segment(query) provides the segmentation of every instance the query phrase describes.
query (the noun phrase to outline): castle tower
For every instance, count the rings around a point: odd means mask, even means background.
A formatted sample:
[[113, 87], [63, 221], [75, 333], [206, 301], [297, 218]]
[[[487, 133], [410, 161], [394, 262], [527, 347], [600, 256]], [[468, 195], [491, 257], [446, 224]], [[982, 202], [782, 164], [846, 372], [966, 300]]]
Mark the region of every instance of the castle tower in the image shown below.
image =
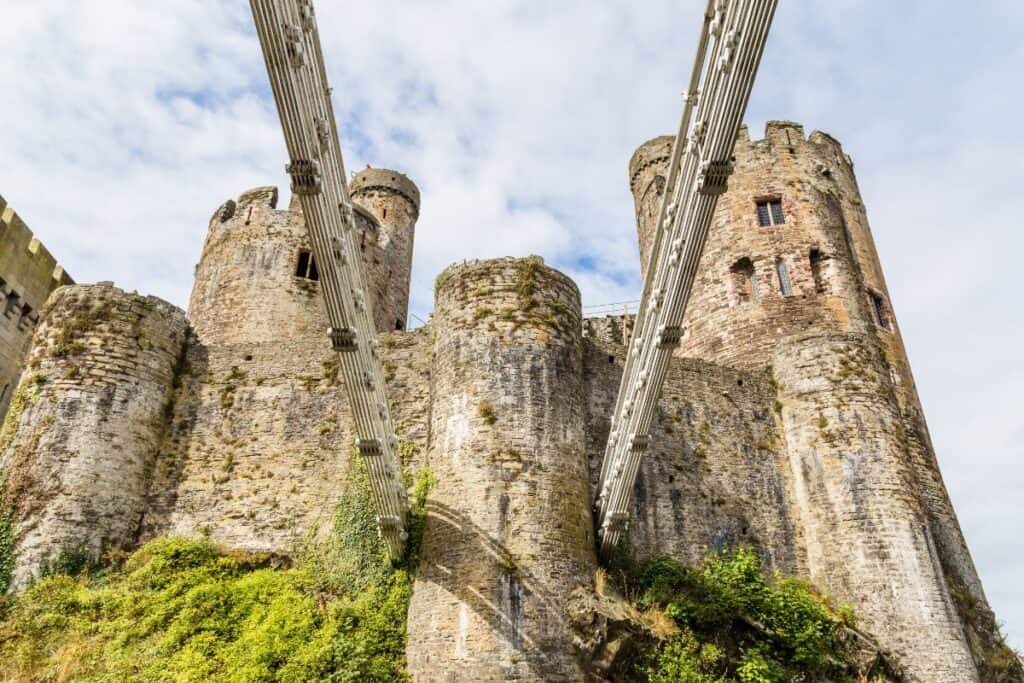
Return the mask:
[[149, 474], [161, 442], [187, 326], [183, 312], [158, 298], [129, 294], [108, 285], [74, 285], [59, 289], [51, 296], [35, 334], [27, 366], [0, 436], [0, 480], [6, 485], [0, 498], [15, 513], [16, 561], [11, 587], [24, 587], [47, 561], [56, 561], [64, 552], [96, 559], [107, 549], [132, 546], [144, 511]]
[[349, 184], [350, 195], [355, 203], [369, 211], [378, 222], [380, 227], [378, 242], [385, 255], [382, 262], [367, 264], [374, 275], [373, 280], [378, 288], [376, 301], [381, 313], [375, 309], [379, 330], [405, 330], [407, 325], [409, 291], [410, 287], [415, 225], [419, 215], [420, 195], [418, 187], [406, 176], [395, 170], [368, 168], [354, 175]]
[[[261, 187], [244, 192], [237, 200], [228, 200], [211, 218], [189, 305], [189, 318], [201, 343], [216, 345], [266, 342], [309, 335], [324, 337], [327, 325], [319, 290], [319, 275], [310, 247], [299, 203], [293, 200], [288, 210], [277, 210], [277, 187]], [[370, 211], [356, 203], [356, 220], [367, 285], [372, 298], [374, 317], [379, 332], [395, 330], [399, 320], [404, 330], [408, 302], [409, 268], [406, 263], [411, 261], [412, 239], [415, 211], [410, 219], [397, 200], [383, 203], [382, 215], [390, 207], [386, 231]], [[418, 193], [408, 178], [395, 174], [403, 183], [394, 182], [418, 201]]]
[[898, 654], [913, 680], [955, 682], [978, 680], [975, 664], [918, 498], [914, 462], [907, 457], [907, 444], [901, 437], [902, 417], [881, 350], [873, 339], [860, 335], [837, 334], [794, 338], [779, 345], [773, 365], [773, 376], [778, 387], [783, 433], [790, 458], [799, 517], [805, 534], [807, 572], [813, 583], [827, 588], [829, 594], [854, 606], [860, 619]]
[[422, 559], [409, 611], [407, 653], [410, 673], [414, 681], [583, 681], [583, 674], [572, 654], [566, 607], [568, 595], [577, 585], [590, 583], [596, 565], [585, 452], [580, 343], [581, 308], [578, 289], [571, 280], [534, 258], [466, 262], [449, 268], [438, 277], [434, 343], [432, 433], [428, 462], [439, 482], [429, 498]]
[[[951, 653], [962, 647], [962, 623], [977, 623], [962, 604], [955, 629], [946, 629], [935, 600], [951, 605], [955, 595], [964, 595], [995, 626], [938, 468], [850, 159], [835, 139], [818, 131], [806, 137], [799, 123], [768, 122], [765, 139], [751, 142], [747, 128], [741, 128], [734, 151], [735, 170], [726, 193], [720, 198], [690, 299], [680, 354], [743, 369], [774, 367], [783, 407], [783, 424], [797, 481], [806, 475], [804, 458], [820, 459], [829, 448], [836, 458], [859, 452], [907, 490], [898, 501], [890, 500], [892, 488], [873, 476], [861, 481], [853, 470], [834, 469], [835, 478], [817, 481], [829, 494], [799, 501], [806, 523], [841, 509], [888, 509], [917, 534], [913, 542], [863, 526], [835, 534], [808, 534], [807, 558], [810, 576], [842, 598], [864, 603], [865, 612], [878, 618], [869, 626], [900, 643], [895, 624], [921, 624], [921, 614], [883, 615], [884, 591], [861, 595], [844, 592], [852, 585], [872, 586], [867, 564], [850, 567], [847, 577], [815, 564], [814, 557], [841, 556], [848, 547], [864, 547], [899, 559], [904, 565], [892, 568], [893, 587], [904, 595], [892, 609], [930, 605], [933, 627], [916, 629], [920, 649], [934, 647], [943, 638]], [[808, 418], [795, 405], [811, 396], [788, 395], [787, 378], [806, 384], [807, 353], [821, 367], [840, 362], [845, 380], [860, 372], [879, 378], [866, 402], [876, 402], [875, 425], [859, 423], [872, 437], [840, 429], [833, 445], [810, 442], [806, 432]], [[636, 204], [642, 268], [646, 273], [673, 138], [657, 138], [641, 145], [630, 162], [630, 182]], [[842, 415], [844, 406], [857, 405], [852, 396], [819, 393], [823, 405]], [[859, 365], [828, 343], [838, 335], [867, 352], [857, 355]], [[982, 660], [989, 638], [968, 628], [973, 655]], [[840, 423], [846, 424], [862, 412], [851, 407]], [[922, 596], [919, 603], [906, 599], [907, 594]], [[855, 391], [840, 383], [838, 393]], [[949, 676], [935, 680], [970, 680]]]

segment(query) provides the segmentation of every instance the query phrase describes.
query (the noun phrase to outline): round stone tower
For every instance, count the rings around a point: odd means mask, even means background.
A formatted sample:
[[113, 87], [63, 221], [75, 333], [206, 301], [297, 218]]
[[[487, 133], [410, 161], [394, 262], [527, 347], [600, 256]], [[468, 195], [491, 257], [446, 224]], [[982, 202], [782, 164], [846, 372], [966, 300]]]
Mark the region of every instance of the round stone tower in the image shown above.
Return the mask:
[[36, 330], [26, 368], [0, 437], [0, 481], [6, 486], [0, 498], [15, 511], [17, 547], [12, 587], [24, 587], [46, 562], [56, 561], [66, 553], [98, 559], [104, 550], [132, 546], [145, 508], [148, 483], [164, 429], [187, 329], [184, 312], [157, 298], [129, 294], [107, 285], [76, 285], [60, 288], [51, 296]]
[[413, 251], [415, 224], [419, 216], [420, 194], [415, 184], [405, 175], [393, 170], [368, 168], [354, 175], [349, 184], [349, 191], [354, 202], [368, 210], [379, 223], [379, 244], [384, 254], [383, 262], [368, 264], [375, 275], [373, 279], [378, 286], [377, 304], [380, 309], [378, 330], [406, 330]]
[[430, 495], [422, 558], [409, 611], [407, 652], [410, 673], [414, 681], [581, 681], [585, 678], [573, 654], [566, 612], [567, 597], [576, 586], [591, 583], [596, 564], [584, 443], [579, 291], [570, 279], [534, 258], [468, 262], [448, 268], [438, 279], [435, 315], [432, 430], [429, 463], [439, 482]]
[[880, 345], [864, 335], [835, 334], [793, 338], [778, 345], [772, 371], [779, 390], [780, 415], [793, 475], [798, 512], [806, 543], [806, 568], [811, 581], [856, 610], [858, 617], [896, 653], [913, 679], [954, 682], [978, 680], [971, 651], [951, 597], [942, 566], [917, 491], [917, 478], [901, 432], [903, 419]]
[[668, 163], [674, 141], [673, 136], [661, 136], [648, 141], [642, 145], [634, 152], [629, 164], [630, 188], [634, 198], [636, 215], [638, 220], [638, 235], [640, 247], [641, 267], [642, 274], [646, 274], [663, 196], [665, 189]]
[[[691, 295], [679, 354], [733, 367], [751, 369], [774, 366], [783, 394], [788, 388], [785, 378], [825, 341], [840, 335], [873, 352], [860, 355], [871, 361], [864, 366], [842, 365], [844, 378], [860, 371], [878, 378], [871, 401], [879, 402], [878, 453], [898, 447], [907, 472], [889, 471], [889, 477], [907, 487], [901, 520], [917, 519], [918, 530], [936, 550], [930, 555], [903, 551], [896, 535], [849, 527], [847, 535], [819, 535], [820, 548], [807, 548], [810, 563], [816, 555], [840, 557], [850, 545], [862, 544], [906, 561], [893, 579], [905, 595], [932, 595], [920, 599], [936, 606], [931, 597], [964, 594], [984, 612], [987, 604], [936, 462], [850, 158], [833, 137], [817, 131], [807, 137], [799, 124], [782, 121], [768, 122], [764, 139], [751, 142], [747, 128], [741, 128], [734, 150], [735, 172], [719, 201]], [[636, 204], [642, 269], [645, 274], [662, 198], [672, 137], [661, 137], [641, 145], [630, 162], [630, 181]], [[879, 480], [853, 481], [853, 470], [841, 470], [847, 481], [834, 480], [825, 487], [839, 506], [889, 505], [890, 490]], [[951, 638], [949, 648], [959, 647], [937, 616], [932, 629], [917, 629], [922, 649], [934, 638]], [[796, 422], [787, 420], [783, 427], [794, 448], [806, 436]], [[873, 584], [867, 574], [835, 580], [837, 594], [846, 595], [844, 586], [862, 580], [865, 587]], [[798, 501], [810, 518], [822, 513], [820, 499]], [[883, 636], [900, 620], [909, 627], [915, 617], [871, 624]], [[844, 360], [830, 348], [821, 351], [821, 368]], [[837, 433], [836, 454], [851, 452], [844, 428]], [[830, 588], [831, 569], [819, 572], [809, 570]], [[800, 477], [804, 461], [794, 461], [794, 475]], [[895, 458], [878, 455], [884, 461], [896, 468]], [[864, 600], [880, 600], [884, 592], [876, 592]], [[968, 632], [976, 655], [975, 636]], [[963, 589], [950, 591], [947, 582]]]
[[[312, 254], [299, 202], [293, 200], [288, 210], [277, 210], [277, 187], [260, 187], [245, 192], [236, 200], [228, 200], [211, 218], [189, 305], [189, 319], [201, 344], [257, 343], [310, 335], [325, 337], [327, 325], [319, 290], [319, 274]], [[403, 209], [397, 200], [380, 212], [393, 221], [384, 228], [363, 202], [355, 202], [358, 235], [367, 285], [373, 301], [374, 318], [379, 333], [405, 327], [413, 230], [416, 213]], [[405, 186], [416, 188], [403, 175]], [[413, 196], [418, 208], [418, 191]], [[396, 278], [400, 271], [404, 279]]]

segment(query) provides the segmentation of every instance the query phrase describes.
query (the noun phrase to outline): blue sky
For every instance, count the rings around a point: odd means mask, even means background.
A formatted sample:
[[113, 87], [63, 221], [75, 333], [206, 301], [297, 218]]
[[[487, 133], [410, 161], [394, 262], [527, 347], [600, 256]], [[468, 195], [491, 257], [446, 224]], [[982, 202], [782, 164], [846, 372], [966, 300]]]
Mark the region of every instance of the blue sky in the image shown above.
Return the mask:
[[[1018, 263], [1024, 247], [1019, 205], [1024, 178], [1024, 139], [1019, 122], [1024, 51], [1024, 4], [1007, 0], [981, 0], [971, 3], [782, 0], [746, 120], [756, 136], [767, 119], [792, 119], [836, 135], [853, 158], [943, 471], [991, 602], [1015, 646], [1024, 648], [1024, 549], [1021, 542], [1023, 477], [1024, 316]], [[423, 212], [417, 229], [412, 306], [421, 319], [431, 310], [432, 279], [447, 263], [464, 258], [537, 253], [578, 280], [587, 306], [636, 299], [641, 285], [626, 164], [637, 144], [675, 128], [703, 2], [696, 0], [514, 1], [380, 0], [368, 3], [317, 3], [348, 167], [390, 166], [408, 173], [423, 191]], [[276, 182], [286, 193], [285, 152], [246, 3], [210, 0], [107, 0], [102, 3], [3, 0], [0, 129], [3, 133], [0, 191], [79, 281], [108, 280], [185, 305], [209, 216], [223, 201], [250, 187]]]

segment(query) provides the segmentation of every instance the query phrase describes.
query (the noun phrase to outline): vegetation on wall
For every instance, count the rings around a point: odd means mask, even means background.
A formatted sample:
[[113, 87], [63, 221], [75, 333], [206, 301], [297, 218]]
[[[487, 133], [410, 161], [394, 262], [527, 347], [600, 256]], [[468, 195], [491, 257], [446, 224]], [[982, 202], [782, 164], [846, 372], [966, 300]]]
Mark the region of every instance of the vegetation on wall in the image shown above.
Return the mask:
[[376, 530], [368, 480], [361, 462], [356, 458], [349, 487], [338, 503], [332, 533], [321, 541], [309, 540], [299, 549], [294, 567], [269, 554], [226, 552], [207, 541], [172, 538], [152, 541], [127, 558], [110, 557], [105, 567], [78, 575], [54, 574], [40, 580], [23, 595], [2, 607], [4, 620], [0, 625], [0, 680], [87, 680], [304, 681], [313, 680], [391, 682], [405, 679], [405, 622], [411, 591], [410, 567], [415, 566], [426, 495], [433, 479], [424, 471], [415, 481], [412, 532], [406, 562], [392, 568]]
[[4, 501], [3, 494], [4, 482], [0, 478], [0, 596], [4, 595], [9, 587], [14, 568], [14, 549], [15, 539], [14, 518], [12, 512]]
[[885, 675], [887, 680], [899, 680], [897, 674], [869, 639], [855, 630], [850, 608], [835, 609], [805, 582], [791, 578], [766, 578], [755, 551], [744, 548], [708, 557], [698, 568], [688, 568], [668, 558], [657, 559], [635, 573], [630, 589], [648, 621], [654, 625], [661, 639], [638, 658], [634, 666], [634, 677], [653, 683], [780, 683], [797, 680], [866, 681]]

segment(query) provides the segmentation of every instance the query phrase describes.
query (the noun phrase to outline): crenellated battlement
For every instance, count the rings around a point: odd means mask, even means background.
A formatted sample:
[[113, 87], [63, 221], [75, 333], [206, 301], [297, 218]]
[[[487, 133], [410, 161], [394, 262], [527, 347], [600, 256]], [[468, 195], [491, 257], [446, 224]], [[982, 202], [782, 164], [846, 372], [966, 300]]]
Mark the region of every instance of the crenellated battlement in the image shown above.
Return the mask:
[[44, 281], [48, 278], [53, 281], [55, 287], [73, 283], [72, 279], [58, 263], [56, 259], [40, 241], [13, 208], [0, 195], [0, 243], [3, 247], [0, 251], [0, 277], [14, 270], [16, 260], [18, 269], [22, 271], [32, 271], [21, 277]]
[[52, 292], [63, 285], [68, 285], [74, 282], [48, 250], [33, 233], [13, 208], [0, 195], [0, 419], [4, 416], [18, 382], [32, 332], [39, 320], [39, 312]]
[[355, 198], [361, 195], [373, 192], [388, 192], [396, 194], [409, 203], [416, 217], [418, 217], [420, 206], [420, 191], [413, 181], [406, 175], [394, 170], [368, 167], [354, 175], [349, 183], [350, 194]]

